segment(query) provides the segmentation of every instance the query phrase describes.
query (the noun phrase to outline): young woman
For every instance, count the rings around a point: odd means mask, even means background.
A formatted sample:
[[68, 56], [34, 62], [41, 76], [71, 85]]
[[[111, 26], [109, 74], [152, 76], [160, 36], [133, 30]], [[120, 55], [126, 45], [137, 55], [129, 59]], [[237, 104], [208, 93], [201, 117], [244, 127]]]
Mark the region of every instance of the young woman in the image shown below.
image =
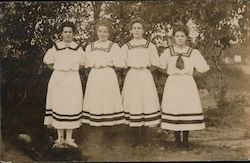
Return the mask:
[[130, 31], [133, 36], [133, 39], [122, 46], [122, 53], [124, 57], [125, 63], [125, 67], [131, 67], [125, 78], [122, 93], [123, 104], [126, 120], [126, 122], [132, 127], [132, 131], [134, 135], [134, 142], [131, 146], [135, 146], [139, 143], [144, 143], [146, 134], [146, 130], [148, 126], [157, 126], [160, 122], [160, 106], [157, 92], [153, 77], [151, 73], [148, 68], [152, 66], [159, 66], [159, 56], [155, 45], [149, 41], [143, 38], [143, 34], [145, 30], [145, 23], [141, 18], [136, 18], [130, 21]]
[[[60, 30], [62, 37], [62, 41], [55, 44], [52, 48], [48, 50], [44, 57], [44, 63], [45, 63], [54, 69], [49, 81], [47, 94], [46, 107], [46, 113], [44, 121], [44, 125], [51, 125], [57, 129], [58, 138], [55, 142], [54, 147], [61, 147], [65, 144], [69, 145], [76, 148], [77, 145], [72, 138], [72, 133], [73, 129], [80, 127], [81, 123], [82, 110], [83, 104], [83, 95], [81, 82], [78, 70], [79, 70], [79, 66], [84, 64], [85, 58], [85, 53], [82, 49], [80, 45], [72, 41], [75, 30], [74, 24], [70, 22], [65, 22], [61, 24]], [[66, 139], [64, 139], [64, 132], [66, 129]]]
[[121, 124], [125, 122], [123, 109], [119, 86], [117, 77], [113, 67], [114, 66], [120, 67], [122, 62], [118, 56], [120, 52], [120, 48], [118, 44], [108, 40], [112, 29], [111, 23], [108, 20], [104, 19], [99, 21], [96, 25], [96, 32], [98, 37], [97, 41], [93, 42], [86, 47], [87, 58], [85, 68], [91, 68], [88, 78], [86, 86], [83, 109], [83, 118], [82, 122], [88, 124], [92, 126], [110, 126], [117, 125]]
[[[164, 51], [160, 58], [161, 62], [160, 67], [167, 70], [169, 76], [166, 81], [161, 105], [162, 109], [161, 128], [174, 131], [175, 138], [175, 142], [178, 147], [183, 146], [188, 148], [190, 144], [188, 139], [189, 131], [192, 130], [200, 130], [205, 128], [204, 117], [197, 88], [195, 81], [192, 75], [195, 68], [199, 72], [205, 72], [209, 70], [209, 66], [199, 51], [190, 47], [186, 45], [186, 41], [188, 37], [189, 32], [186, 26], [177, 26], [173, 31], [173, 37], [176, 45], [170, 47]], [[181, 140], [181, 131], [183, 134], [183, 143]]]

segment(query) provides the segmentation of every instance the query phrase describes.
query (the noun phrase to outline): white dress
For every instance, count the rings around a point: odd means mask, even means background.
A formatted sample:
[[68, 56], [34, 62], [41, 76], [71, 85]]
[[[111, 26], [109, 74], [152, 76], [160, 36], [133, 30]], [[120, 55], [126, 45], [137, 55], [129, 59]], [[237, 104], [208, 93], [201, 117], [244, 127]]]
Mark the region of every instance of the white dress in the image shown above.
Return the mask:
[[115, 70], [110, 66], [122, 67], [122, 61], [119, 55], [120, 51], [120, 47], [115, 43], [108, 41], [102, 42], [96, 41], [87, 46], [86, 49], [87, 59], [85, 67], [87, 68], [90, 67], [92, 68], [89, 74], [86, 86], [84, 101], [83, 112], [83, 117], [82, 122], [88, 124], [92, 126], [109, 126], [121, 124], [125, 122], [120, 91], [117, 76]]
[[63, 42], [60, 42], [55, 44], [52, 48], [48, 50], [44, 57], [44, 63], [49, 64], [54, 64], [54, 70], [50, 78], [48, 85], [46, 104], [46, 113], [44, 121], [44, 125], [51, 125], [57, 129], [72, 129], [80, 127], [81, 123], [82, 110], [83, 102], [83, 97], [82, 86], [78, 70], [79, 70], [79, 66], [84, 64], [85, 60], [85, 53], [82, 49], [81, 46], [74, 42], [69, 43], [71, 44], [67, 48]]
[[[192, 75], [195, 68], [198, 72], [205, 72], [209, 70], [209, 66], [203, 57], [198, 50], [188, 47], [182, 52], [178, 52], [174, 47], [170, 47], [164, 51], [164, 52], [160, 57], [160, 67], [164, 69], [167, 68], [167, 72], [169, 76], [166, 81], [163, 95], [161, 107], [162, 109], [161, 128], [171, 130], [177, 131], [194, 130], [200, 130], [205, 128], [204, 117], [200, 100], [197, 87]], [[182, 57], [184, 61], [184, 69], [180, 70], [181, 69], [176, 68], [176, 61], [178, 57], [178, 53], [183, 55]]]
[[156, 88], [153, 77], [151, 73], [146, 67], [153, 66], [159, 66], [159, 56], [155, 45], [144, 39], [140, 40], [132, 40], [122, 46], [122, 51], [123, 57], [125, 61], [125, 67], [131, 67], [126, 76], [123, 87], [122, 93], [123, 105], [126, 119], [126, 123], [130, 126], [136, 127], [143, 126], [155, 126], [160, 123], [160, 107], [159, 100]]

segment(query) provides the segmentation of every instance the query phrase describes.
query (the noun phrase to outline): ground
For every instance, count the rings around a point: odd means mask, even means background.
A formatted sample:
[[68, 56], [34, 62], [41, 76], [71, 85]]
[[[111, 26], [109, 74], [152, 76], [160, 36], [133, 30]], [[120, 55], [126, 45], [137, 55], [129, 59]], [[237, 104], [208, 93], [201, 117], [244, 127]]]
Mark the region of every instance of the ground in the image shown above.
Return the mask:
[[[250, 160], [250, 101], [248, 100], [250, 96], [249, 83], [249, 73], [248, 71], [242, 76], [229, 78], [227, 83], [229, 88], [226, 95], [226, 103], [220, 108], [216, 107], [216, 99], [213, 98], [216, 91], [209, 89], [209, 91], [200, 90], [200, 94], [205, 114], [207, 126], [205, 130], [199, 131], [194, 131], [190, 132], [190, 141], [194, 147], [190, 150], [175, 148], [174, 143], [173, 132], [162, 130], [159, 127], [149, 128], [147, 135], [148, 146], [139, 146], [135, 148], [130, 147], [131, 137], [130, 132], [130, 128], [126, 126], [118, 126], [104, 129], [108, 135], [103, 134], [103, 129], [96, 127], [92, 127], [85, 125], [75, 131], [74, 136], [79, 146], [77, 151], [72, 150], [66, 151], [52, 151], [48, 148], [43, 157], [39, 159], [44, 161], [53, 160], [61, 160], [96, 161], [183, 161], [206, 161], [211, 160], [215, 161], [224, 160]], [[7, 141], [1, 137], [1, 160], [5, 161], [20, 162], [31, 162], [36, 161], [27, 148], [23, 148], [24, 144], [13, 143], [15, 141]], [[47, 129], [51, 134], [51, 140], [55, 140], [55, 130], [51, 129]], [[71, 152], [73, 153], [70, 158], [65, 156]], [[206, 93], [210, 91], [210, 95]], [[59, 155], [55, 156], [57, 152]]]
[[[85, 158], [89, 161], [140, 161], [184, 161], [201, 160], [205, 161], [210, 160], [250, 160], [250, 135], [245, 128], [234, 128], [228, 129], [210, 127], [202, 131], [193, 131], [190, 135], [190, 140], [193, 145], [193, 150], [179, 149], [174, 146], [173, 139], [173, 134], [170, 132], [164, 131], [158, 128], [151, 128], [148, 133], [147, 138], [149, 145], [147, 146], [130, 147], [129, 129], [125, 126], [121, 126], [111, 129], [112, 134], [103, 138], [101, 134], [101, 129], [99, 128], [85, 126], [75, 132], [75, 136], [79, 146], [79, 150], [82, 156], [80, 159]], [[26, 152], [19, 150], [15, 146], [11, 146], [8, 143], [8, 148], [4, 147], [3, 148], [2, 160], [17, 162], [29, 162], [34, 161], [28, 157]], [[63, 156], [56, 160], [65, 160]]]
[[[226, 129], [208, 128], [203, 131], [198, 131], [192, 132], [190, 136], [192, 144], [194, 145], [193, 150], [178, 149], [174, 146], [172, 133], [165, 133], [158, 128], [158, 132], [155, 128], [150, 130], [147, 137], [150, 141], [150, 145], [146, 147], [142, 146], [135, 148], [129, 147], [127, 140], [122, 138], [118, 134], [115, 139], [113, 137], [111, 144], [113, 149], [107, 148], [108, 145], [102, 146], [96, 144], [97, 140], [93, 139], [94, 135], [87, 136], [86, 142], [81, 142], [81, 151], [85, 152], [85, 154], [90, 161], [176, 161], [207, 160], [243, 160], [250, 159], [249, 151], [246, 150], [250, 148], [250, 138], [245, 138], [245, 134], [246, 130], [232, 130]], [[218, 134], [221, 132], [222, 134]]]

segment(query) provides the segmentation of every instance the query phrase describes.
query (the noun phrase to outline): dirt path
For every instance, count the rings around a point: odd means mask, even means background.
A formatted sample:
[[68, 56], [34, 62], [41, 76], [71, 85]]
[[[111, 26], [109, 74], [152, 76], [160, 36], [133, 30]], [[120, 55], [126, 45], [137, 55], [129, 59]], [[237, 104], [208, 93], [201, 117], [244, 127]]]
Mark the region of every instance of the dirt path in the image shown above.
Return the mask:
[[[79, 150], [83, 156], [87, 158], [87, 161], [185, 161], [200, 160], [204, 161], [211, 160], [250, 160], [250, 138], [247, 132], [247, 130], [239, 128], [228, 129], [208, 128], [203, 131], [194, 131], [190, 133], [190, 140], [193, 145], [193, 150], [178, 149], [174, 146], [172, 133], [164, 131], [158, 128], [151, 128], [148, 132], [147, 138], [149, 146], [140, 146], [133, 148], [129, 146], [130, 142], [129, 128], [123, 126], [107, 129], [110, 133], [108, 136], [104, 137], [100, 128], [89, 127], [85, 126], [75, 132], [76, 139], [79, 145]], [[14, 146], [10, 146], [10, 144], [5, 144], [1, 155], [1, 159], [6, 161], [21, 162], [33, 162], [24, 152], [19, 150]]]
[[27, 156], [24, 152], [20, 150], [11, 144], [7, 142], [3, 142], [1, 138], [1, 158], [0, 160], [3, 161], [21, 162], [33, 162], [33, 160]]
[[180, 161], [203, 160], [245, 160], [250, 159], [249, 148], [250, 150], [250, 139], [245, 137], [246, 130], [231, 130], [221, 129], [221, 131], [215, 128], [209, 128], [201, 132], [197, 131], [190, 133], [190, 140], [193, 145], [193, 150], [178, 149], [174, 146], [172, 133], [165, 132], [159, 129], [150, 129], [148, 134], [149, 146], [140, 146], [136, 148], [129, 147], [129, 135], [127, 135], [127, 139], [119, 136], [118, 134], [112, 138], [109, 144], [102, 141], [100, 136], [99, 145], [94, 142], [98, 142], [97, 130], [92, 128], [93, 133], [89, 134], [86, 134], [85, 140], [80, 143], [81, 149], [89, 161]]

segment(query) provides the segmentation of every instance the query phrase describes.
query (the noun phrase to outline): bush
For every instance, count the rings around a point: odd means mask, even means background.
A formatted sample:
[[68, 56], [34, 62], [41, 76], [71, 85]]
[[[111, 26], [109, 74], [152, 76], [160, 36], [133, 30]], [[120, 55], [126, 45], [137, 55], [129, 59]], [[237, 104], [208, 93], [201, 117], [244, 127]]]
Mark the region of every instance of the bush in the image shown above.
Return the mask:
[[219, 102], [218, 105], [218, 109], [214, 109], [208, 110], [205, 114], [206, 127], [217, 127], [228, 128], [242, 126], [244, 121], [244, 108], [246, 105], [246, 101], [247, 103], [246, 97], [245, 97], [241, 95], [236, 95], [229, 99], [227, 99], [225, 98], [224, 100]]

